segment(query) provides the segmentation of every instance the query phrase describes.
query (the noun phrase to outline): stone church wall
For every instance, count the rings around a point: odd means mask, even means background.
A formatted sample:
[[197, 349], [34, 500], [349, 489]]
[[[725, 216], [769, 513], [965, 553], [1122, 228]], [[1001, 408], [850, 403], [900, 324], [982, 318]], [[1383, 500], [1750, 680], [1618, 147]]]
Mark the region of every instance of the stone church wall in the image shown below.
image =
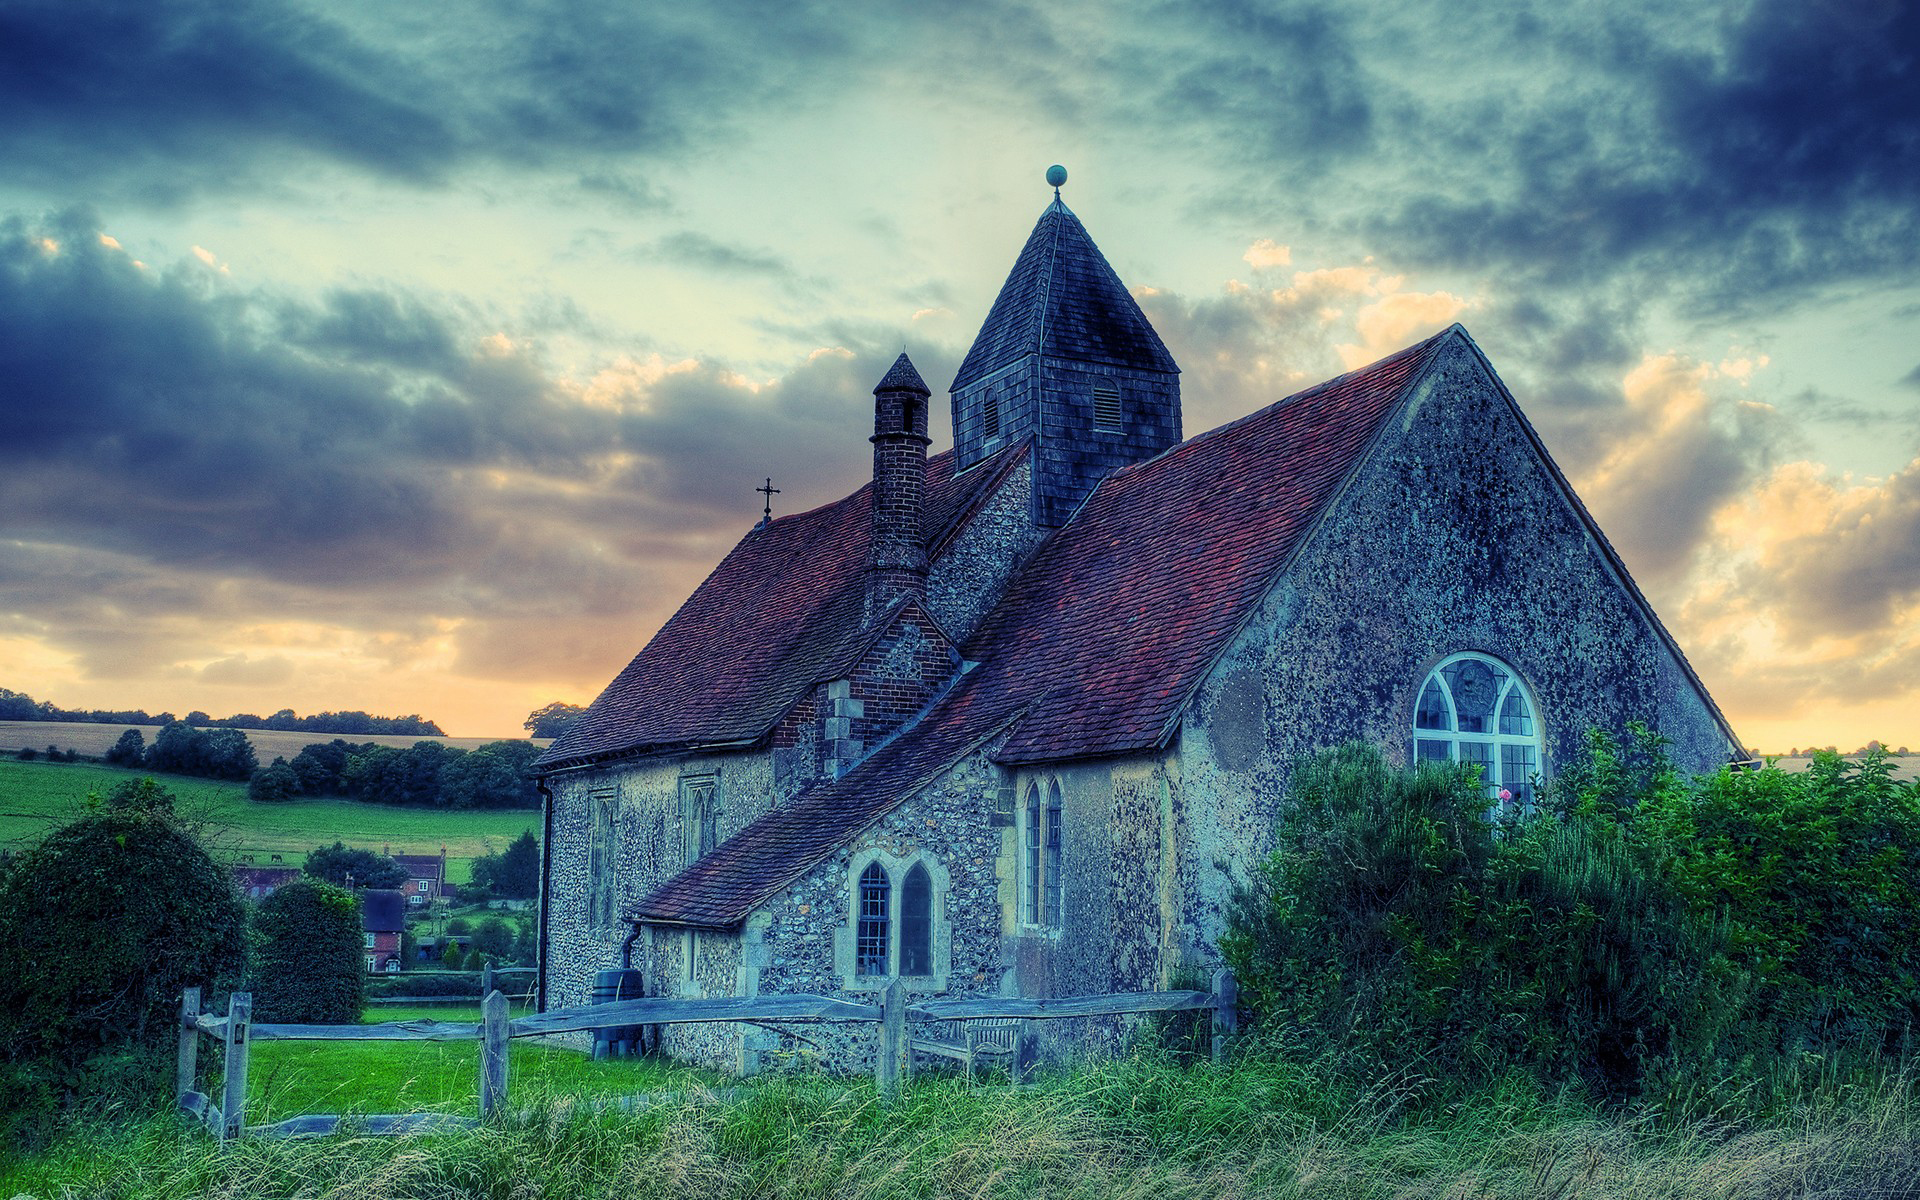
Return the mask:
[[964, 644], [1003, 593], [1010, 575], [1045, 534], [1031, 523], [1032, 465], [1030, 455], [1010, 469], [1005, 480], [930, 564], [926, 590], [927, 610], [949, 635]]
[[[1441, 361], [1359, 468], [1352, 484], [1209, 676], [1183, 725], [1181, 746], [1195, 859], [1223, 858], [1242, 870], [1267, 848], [1291, 758], [1354, 738], [1380, 745], [1394, 763], [1409, 760], [1416, 692], [1435, 663], [1457, 650], [1483, 652], [1511, 664], [1535, 696], [1542, 724], [1545, 774], [1579, 754], [1589, 726], [1619, 731], [1629, 719], [1643, 719], [1673, 740], [1675, 760], [1686, 769], [1712, 769], [1732, 751], [1705, 702], [1563, 497], [1479, 357], [1462, 346]], [[1206, 945], [1220, 930], [1228, 880], [1218, 872], [1205, 872], [1187, 936]]]
[[[711, 773], [716, 777], [720, 809], [718, 836], [723, 841], [771, 809], [775, 792], [768, 752], [681, 757], [557, 775], [549, 779], [554, 808], [548, 887], [547, 1002], [551, 1008], [585, 1003], [596, 971], [619, 965], [619, 946], [632, 928], [617, 915], [684, 867], [680, 782], [683, 777]], [[597, 810], [607, 797], [614, 807], [608, 859], [614, 867], [605, 885], [613, 891], [598, 904], [590, 875]], [[635, 964], [646, 973], [651, 993], [656, 980], [679, 979], [678, 959], [642, 962], [644, 946], [635, 944]]]

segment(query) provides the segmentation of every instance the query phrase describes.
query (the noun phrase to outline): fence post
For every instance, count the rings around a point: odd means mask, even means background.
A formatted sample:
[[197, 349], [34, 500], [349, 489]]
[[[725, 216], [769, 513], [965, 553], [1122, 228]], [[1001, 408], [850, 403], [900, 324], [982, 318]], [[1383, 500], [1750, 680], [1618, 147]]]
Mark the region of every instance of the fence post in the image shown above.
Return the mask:
[[250, 1043], [251, 993], [237, 992], [230, 996], [224, 1043], [224, 1084], [221, 1110], [222, 1126], [219, 1140], [222, 1145], [245, 1137], [245, 1120], [248, 1054]]
[[1237, 1031], [1237, 980], [1230, 969], [1222, 968], [1214, 972], [1212, 981], [1214, 1004], [1212, 1019], [1212, 1060], [1216, 1065], [1225, 1062], [1228, 1039]]
[[200, 1034], [196, 1025], [201, 1003], [201, 987], [195, 986], [184, 989], [181, 1002], [176, 1083], [176, 1103], [183, 1102], [189, 1093], [197, 1090], [197, 1053]]
[[902, 1060], [905, 1056], [905, 998], [903, 984], [895, 977], [882, 993], [882, 1014], [879, 1027], [875, 1070], [876, 1086], [881, 1092], [890, 1094], [897, 1090], [900, 1081]]
[[508, 1089], [508, 1056], [509, 1032], [506, 997], [499, 990], [489, 991], [482, 1004], [482, 1035], [480, 1053], [480, 1114], [483, 1120], [503, 1111]]
[[495, 990], [494, 973], [494, 967], [491, 960], [483, 961], [482, 975], [482, 993], [484, 997]]
[[1015, 1052], [1010, 1072], [1010, 1086], [1021, 1086], [1030, 1082], [1039, 1059], [1039, 1024], [1037, 1020], [1028, 1019], [1021, 1021], [1015, 1045]]

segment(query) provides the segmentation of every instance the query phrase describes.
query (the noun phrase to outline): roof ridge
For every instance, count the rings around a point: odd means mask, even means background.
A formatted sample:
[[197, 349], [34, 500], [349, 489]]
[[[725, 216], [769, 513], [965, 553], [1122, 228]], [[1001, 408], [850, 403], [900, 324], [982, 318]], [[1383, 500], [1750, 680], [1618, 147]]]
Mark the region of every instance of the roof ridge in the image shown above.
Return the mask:
[[1409, 344], [1374, 361], [1285, 396], [1240, 417], [1195, 434], [1147, 459], [1125, 465], [1112, 471], [1101, 481], [1139, 472], [1145, 468], [1269, 415], [1278, 410], [1309, 399], [1415, 353], [1429, 349], [1444, 337], [1457, 331], [1472, 344], [1463, 326], [1457, 322], [1421, 341]]

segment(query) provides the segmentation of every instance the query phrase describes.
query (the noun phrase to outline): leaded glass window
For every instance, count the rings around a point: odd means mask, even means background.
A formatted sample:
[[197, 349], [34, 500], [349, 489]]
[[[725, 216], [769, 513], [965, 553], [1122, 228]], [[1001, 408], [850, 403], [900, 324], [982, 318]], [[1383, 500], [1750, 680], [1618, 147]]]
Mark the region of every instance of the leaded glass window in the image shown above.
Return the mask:
[[1488, 798], [1504, 806], [1529, 805], [1541, 768], [1541, 746], [1534, 705], [1523, 682], [1509, 667], [1483, 654], [1460, 653], [1443, 660], [1425, 680], [1418, 695], [1413, 725], [1414, 758], [1419, 761], [1450, 761], [1478, 767]]
[[856, 936], [856, 974], [863, 976], [884, 976], [888, 974], [890, 880], [884, 868], [876, 862], [869, 865], [860, 876]]

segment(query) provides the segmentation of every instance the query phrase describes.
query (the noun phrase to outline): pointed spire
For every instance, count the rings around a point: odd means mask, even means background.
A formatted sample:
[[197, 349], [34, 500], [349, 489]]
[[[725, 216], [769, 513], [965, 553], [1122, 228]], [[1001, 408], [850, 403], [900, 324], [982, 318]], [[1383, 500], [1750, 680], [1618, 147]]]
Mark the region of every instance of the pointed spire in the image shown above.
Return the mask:
[[906, 391], [925, 397], [930, 396], [930, 390], [911, 362], [904, 350], [872, 391], [876, 395], [891, 391]]

